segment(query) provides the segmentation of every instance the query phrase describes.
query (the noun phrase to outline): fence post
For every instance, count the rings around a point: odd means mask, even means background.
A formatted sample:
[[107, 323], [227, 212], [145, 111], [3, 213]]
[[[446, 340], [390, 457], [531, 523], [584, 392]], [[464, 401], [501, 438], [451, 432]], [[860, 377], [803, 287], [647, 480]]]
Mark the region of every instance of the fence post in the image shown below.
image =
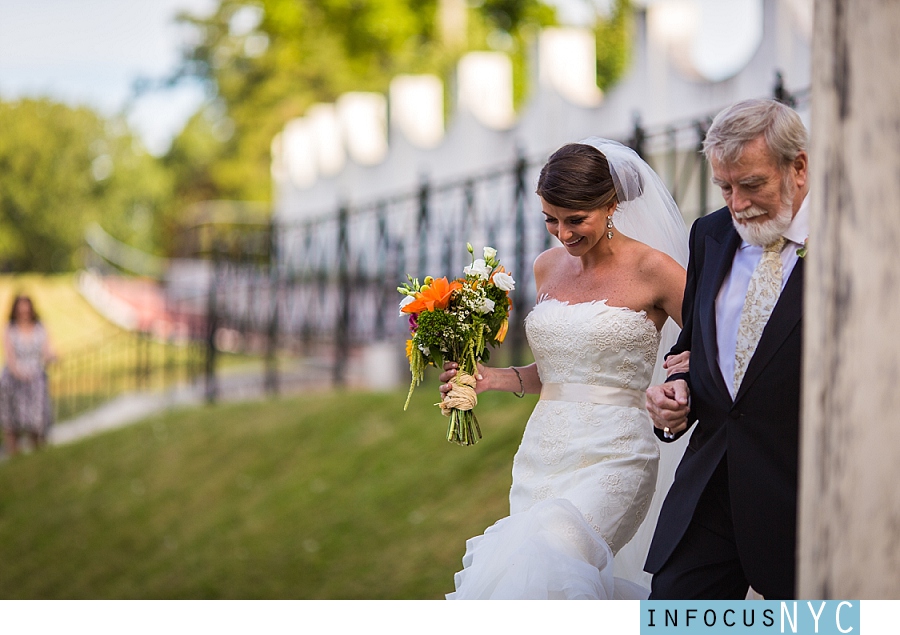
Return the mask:
[[416, 277], [424, 277], [427, 273], [427, 260], [429, 244], [428, 237], [429, 211], [429, 186], [427, 178], [423, 178], [419, 191], [419, 206], [417, 222], [417, 231], [419, 247], [419, 256], [418, 269], [416, 273]]
[[385, 338], [386, 330], [385, 320], [391, 313], [393, 294], [396, 284], [396, 271], [389, 271], [390, 250], [385, 206], [382, 202], [377, 208], [377, 237], [375, 275], [375, 281], [370, 281], [370, 275], [366, 274], [366, 285], [374, 285], [377, 294], [374, 331], [374, 340], [379, 341]]
[[279, 256], [278, 243], [279, 237], [277, 225], [274, 219], [270, 219], [268, 230], [269, 306], [269, 318], [267, 328], [267, 339], [264, 386], [267, 394], [276, 395], [278, 391], [278, 381], [277, 352], [279, 323], [278, 319], [279, 303], [278, 304], [280, 282], [279, 277]]
[[142, 330], [138, 330], [134, 332], [135, 355], [135, 362], [133, 370], [135, 382], [135, 389], [139, 391], [147, 387], [147, 381], [149, 372], [148, 333]]
[[151, 366], [150, 333], [142, 329], [139, 334], [141, 349], [141, 358], [140, 373], [141, 381], [140, 388], [146, 390], [150, 385], [150, 376]]
[[674, 200], [678, 201], [677, 185], [678, 183], [678, 159], [677, 136], [677, 132], [674, 127], [670, 126], [666, 128], [666, 134], [668, 146], [668, 186], [671, 194]]
[[525, 215], [525, 200], [527, 195], [525, 182], [527, 166], [526, 160], [520, 149], [516, 161], [514, 170], [515, 186], [515, 224], [514, 277], [517, 282], [513, 295], [513, 310], [517, 312], [516, 317], [509, 323], [510, 357], [512, 365], [521, 365], [524, 361], [523, 351], [525, 343], [524, 318], [527, 299], [524, 282], [526, 275], [526, 238]]
[[[303, 289], [308, 290], [310, 295], [321, 301], [327, 292], [324, 288], [325, 284], [323, 280], [326, 275], [324, 268], [320, 268], [309, 258], [312, 251], [312, 241], [313, 227], [312, 223], [308, 222], [303, 225], [303, 249], [308, 265], [309, 275], [304, 277], [302, 268], [293, 268], [292, 273], [293, 288], [291, 292], [297, 294], [299, 285], [301, 298]], [[313, 340], [316, 327], [310, 315], [308, 305], [303, 311], [299, 327], [301, 348], [303, 355], [310, 355], [313, 350]], [[314, 303], [311, 298], [309, 304]]]
[[338, 306], [337, 319], [335, 327], [335, 353], [333, 383], [337, 386], [343, 386], [346, 381], [346, 373], [347, 359], [349, 352], [350, 282], [349, 261], [348, 210], [346, 206], [342, 206], [338, 213], [338, 241], [336, 254], [338, 263]]
[[628, 144], [642, 159], [645, 159], [645, 144], [647, 135], [645, 130], [642, 125], [640, 113], [635, 111], [633, 115], [633, 132]]
[[775, 76], [775, 84], [773, 88], [773, 95], [774, 99], [792, 108], [796, 106], [796, 101], [791, 93], [785, 87], [782, 73], [780, 71], [776, 71]]
[[707, 161], [703, 153], [703, 144], [705, 140], [707, 129], [707, 125], [702, 121], [697, 121], [695, 128], [697, 135], [697, 142], [696, 151], [700, 162], [699, 169], [699, 181], [698, 185], [699, 199], [699, 204], [698, 208], [700, 217], [705, 216], [708, 211], [708, 197], [709, 175], [709, 169]]
[[205, 377], [205, 398], [207, 403], [215, 403], [218, 391], [215, 368], [216, 362], [216, 349], [215, 336], [217, 328], [218, 315], [217, 308], [217, 286], [219, 282], [219, 273], [221, 256], [219, 244], [217, 240], [213, 245], [212, 261], [207, 294], [206, 336]]

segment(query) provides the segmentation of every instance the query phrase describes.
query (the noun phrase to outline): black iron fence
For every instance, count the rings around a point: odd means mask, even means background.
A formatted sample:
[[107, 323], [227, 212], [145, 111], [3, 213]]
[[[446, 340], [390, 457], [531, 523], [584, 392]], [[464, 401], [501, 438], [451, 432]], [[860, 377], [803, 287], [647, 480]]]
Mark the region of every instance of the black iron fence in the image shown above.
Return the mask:
[[123, 393], [156, 390], [195, 382], [203, 377], [205, 350], [202, 341], [189, 339], [164, 341], [145, 333], [122, 331], [65, 355], [49, 365], [47, 371], [49, 386], [57, 421], [65, 421], [105, 403]]

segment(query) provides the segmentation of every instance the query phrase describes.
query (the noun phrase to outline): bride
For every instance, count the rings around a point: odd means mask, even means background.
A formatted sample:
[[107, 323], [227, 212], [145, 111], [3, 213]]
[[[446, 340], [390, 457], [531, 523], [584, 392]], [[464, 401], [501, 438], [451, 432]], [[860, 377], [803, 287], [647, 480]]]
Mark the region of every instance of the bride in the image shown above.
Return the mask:
[[[556, 150], [542, 169], [537, 186], [548, 231], [563, 244], [540, 254], [533, 265], [538, 301], [524, 322], [536, 363], [521, 368], [480, 367], [476, 389], [540, 394], [513, 462], [510, 514], [467, 542], [462, 571], [455, 575], [456, 590], [447, 599], [645, 599], [650, 581], [641, 570], [664, 491], [671, 479], [680, 453], [668, 447], [660, 470], [660, 450], [644, 405], [646, 388], [665, 377], [658, 351], [668, 351], [679, 329], [688, 252], [685, 222], [657, 174], [630, 149], [613, 141], [592, 137]], [[444, 394], [458, 366], [449, 362], [440, 377]]]

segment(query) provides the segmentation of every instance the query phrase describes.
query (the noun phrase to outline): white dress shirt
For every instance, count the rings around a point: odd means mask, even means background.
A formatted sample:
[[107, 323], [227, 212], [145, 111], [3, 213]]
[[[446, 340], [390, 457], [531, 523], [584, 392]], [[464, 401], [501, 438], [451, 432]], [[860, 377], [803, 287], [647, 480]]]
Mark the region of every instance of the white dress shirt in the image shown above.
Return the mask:
[[[741, 314], [752, 274], [762, 256], [763, 248], [743, 241], [735, 253], [731, 269], [725, 278], [716, 300], [716, 324], [719, 368], [733, 400], [735, 394], [733, 382], [728, 379], [734, 376], [735, 356], [736, 343]], [[809, 219], [809, 196], [807, 195], [784, 235], [786, 242], [780, 253], [783, 265], [782, 290], [787, 282], [798, 259], [797, 251], [808, 237]]]

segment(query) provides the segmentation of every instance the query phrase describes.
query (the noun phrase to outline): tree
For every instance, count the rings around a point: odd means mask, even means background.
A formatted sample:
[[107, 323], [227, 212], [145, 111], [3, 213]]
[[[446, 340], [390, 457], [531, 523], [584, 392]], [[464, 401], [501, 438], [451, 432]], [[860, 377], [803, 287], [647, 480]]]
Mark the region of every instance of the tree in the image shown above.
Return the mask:
[[[181, 75], [202, 78], [209, 85], [214, 104], [193, 120], [166, 159], [173, 165], [192, 153], [191, 144], [217, 149], [201, 175], [188, 171], [180, 181], [179, 192], [192, 201], [214, 189], [215, 197], [258, 200], [270, 199], [270, 142], [288, 120], [302, 115], [312, 103], [333, 101], [343, 93], [355, 90], [386, 92], [391, 78], [400, 73], [433, 72], [449, 79], [460, 55], [470, 48], [486, 48], [489, 42], [512, 53], [520, 76], [525, 77], [526, 40], [536, 31], [535, 26], [554, 23], [554, 11], [540, 0], [485, 0], [473, 9], [463, 0], [261, 0], [254, 5], [236, 0], [221, 0], [215, 11], [206, 19], [185, 15], [180, 19], [194, 26], [198, 35], [197, 44], [186, 52]], [[468, 16], [460, 23], [465, 31], [461, 36], [440, 23], [438, 8], [442, 2], [460, 5]]]
[[629, 59], [631, 35], [633, 24], [632, 16], [633, 10], [630, 0], [616, 0], [609, 17], [598, 17], [595, 28], [596, 38], [597, 66], [597, 84], [604, 91], [612, 87], [624, 74], [627, 69]]
[[120, 119], [108, 121], [87, 108], [74, 108], [45, 99], [25, 100], [0, 103], [0, 265], [4, 270], [45, 272], [70, 270], [78, 264], [77, 251], [83, 244], [84, 231], [91, 222], [98, 222], [119, 238], [144, 249], [154, 249], [159, 239], [155, 217], [170, 198], [170, 179], [153, 158], [139, 145]]

